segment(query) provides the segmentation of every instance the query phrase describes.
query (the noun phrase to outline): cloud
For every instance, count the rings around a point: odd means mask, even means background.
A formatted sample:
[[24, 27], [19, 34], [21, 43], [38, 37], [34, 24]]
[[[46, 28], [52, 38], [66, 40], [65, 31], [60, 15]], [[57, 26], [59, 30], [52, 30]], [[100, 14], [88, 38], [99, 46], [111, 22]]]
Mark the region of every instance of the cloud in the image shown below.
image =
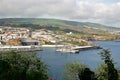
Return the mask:
[[86, 1], [78, 1], [77, 4], [78, 6], [75, 13], [77, 15], [72, 16], [73, 19], [75, 19], [83, 21], [83, 20], [85, 21], [89, 21], [101, 23], [113, 26], [115, 26], [119, 27], [120, 23], [120, 2], [117, 2], [109, 4], [97, 2], [90, 2], [90, 0]]
[[0, 3], [0, 18], [15, 17], [31, 17], [29, 18], [33, 17], [37, 18], [44, 17], [65, 19], [81, 21], [85, 21], [101, 23], [109, 25], [118, 26], [120, 25], [120, 6], [120, 2], [116, 0], [109, 0], [109, 3], [108, 0], [104, 1], [106, 0], [1, 0]]
[[74, 11], [74, 5], [76, 5], [74, 0], [61, 0], [63, 1], [57, 0], [5, 0], [1, 2], [0, 5], [0, 16], [3, 17], [16, 16], [20, 17], [18, 16], [25, 17], [38, 17], [46, 15], [51, 16], [64, 16], [62, 17], [66, 16], [73, 11]]

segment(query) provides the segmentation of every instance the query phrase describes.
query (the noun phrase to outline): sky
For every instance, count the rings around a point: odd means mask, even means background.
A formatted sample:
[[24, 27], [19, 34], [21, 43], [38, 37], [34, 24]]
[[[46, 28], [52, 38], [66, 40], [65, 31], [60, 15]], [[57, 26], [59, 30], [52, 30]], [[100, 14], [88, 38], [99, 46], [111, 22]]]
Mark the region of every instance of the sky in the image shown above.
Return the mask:
[[48, 18], [61, 19], [77, 21], [84, 22], [90, 22], [99, 23], [115, 27], [120, 27], [120, 0], [0, 0], [0, 18]]

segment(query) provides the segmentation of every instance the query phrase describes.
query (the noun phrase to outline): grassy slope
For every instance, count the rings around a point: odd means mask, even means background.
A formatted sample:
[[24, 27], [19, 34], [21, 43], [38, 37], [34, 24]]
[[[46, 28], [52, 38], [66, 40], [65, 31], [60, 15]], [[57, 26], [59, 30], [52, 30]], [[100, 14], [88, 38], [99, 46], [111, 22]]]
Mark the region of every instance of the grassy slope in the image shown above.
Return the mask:
[[[34, 28], [35, 28], [40, 25], [43, 26], [44, 25], [46, 27], [50, 26], [62, 28], [60, 29], [64, 30], [69, 30], [67, 31], [71, 30], [81, 32], [87, 28], [91, 28], [92, 31], [92, 29], [95, 30], [93, 29], [106, 30], [118, 30], [118, 28], [109, 27], [101, 24], [87, 22], [83, 22], [69, 21], [65, 20], [51, 19], [37, 18], [3, 18], [5, 19], [0, 19], [0, 25], [11, 24], [19, 25], [23, 24], [21, 25], [25, 24], [32, 24], [36, 25], [36, 27], [31, 27]], [[25, 27], [30, 27], [30, 25], [27, 26], [25, 25]]]
[[106, 26], [100, 24], [87, 22], [80, 22], [72, 21], [62, 20], [54, 19], [50, 19], [36, 18], [6, 18], [4, 19], [0, 19], [0, 22], [6, 22], [19, 23], [27, 23], [40, 24], [50, 24], [54, 25], [52, 24], [57, 25], [69, 26], [73, 26], [84, 27], [86, 26], [91, 27], [104, 28], [106, 28]]

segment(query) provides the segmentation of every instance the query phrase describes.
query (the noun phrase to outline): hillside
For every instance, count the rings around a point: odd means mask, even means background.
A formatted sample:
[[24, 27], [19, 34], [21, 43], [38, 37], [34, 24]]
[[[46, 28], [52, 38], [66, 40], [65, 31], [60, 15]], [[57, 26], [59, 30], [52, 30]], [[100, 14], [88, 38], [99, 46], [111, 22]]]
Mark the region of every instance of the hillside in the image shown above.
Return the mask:
[[118, 30], [120, 30], [120, 28], [109, 27], [101, 24], [96, 23], [84, 22], [69, 21], [65, 20], [52, 19], [36, 18], [3, 18], [5, 19], [0, 19], [0, 26], [5, 26], [18, 27], [22, 27], [34, 29], [44, 29], [42, 28], [46, 29], [51, 30], [57, 33], [64, 33], [62, 34], [72, 32], [78, 34], [83, 37], [86, 38], [87, 36], [87, 39], [92, 37], [92, 39], [95, 34], [95, 38], [97, 37], [101, 39], [101, 38], [103, 39], [104, 37], [108, 39], [113, 39], [114, 35], [111, 34], [111, 31]]
[[5, 19], [0, 19], [0, 25], [16, 25], [14, 24], [18, 25], [27, 24], [42, 25], [52, 25], [58, 27], [62, 26], [60, 27], [65, 26], [63, 27], [68, 26], [83, 27], [95, 28], [102, 29], [116, 29], [118, 28], [110, 27], [100, 24], [96, 23], [84, 22], [68, 21], [66, 20], [52, 19], [38, 18], [3, 18]]
[[33, 24], [48, 25], [63, 26], [72, 26], [83, 27], [87, 27], [102, 28], [112, 28], [101, 24], [96, 23], [84, 22], [69, 21], [65, 20], [51, 19], [37, 18], [3, 18], [5, 19], [0, 19], [0, 25], [7, 24], [31, 24], [29, 23]]

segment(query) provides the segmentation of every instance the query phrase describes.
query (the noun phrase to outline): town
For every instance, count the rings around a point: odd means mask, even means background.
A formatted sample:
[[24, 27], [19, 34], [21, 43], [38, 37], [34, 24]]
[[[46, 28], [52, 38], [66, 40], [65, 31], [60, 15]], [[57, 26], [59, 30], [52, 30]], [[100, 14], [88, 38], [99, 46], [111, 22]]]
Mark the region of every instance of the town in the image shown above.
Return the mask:
[[[12, 50], [16, 49], [24, 51], [39, 50], [41, 50], [40, 46], [49, 47], [51, 46], [52, 47], [62, 46], [63, 48], [62, 50], [61, 48], [56, 51], [61, 51], [61, 50], [66, 52], [66, 48], [67, 50], [67, 52], [72, 52], [76, 53], [74, 52], [79, 52], [79, 51], [75, 49], [81, 49], [90, 48], [94, 46], [96, 46], [91, 42], [87, 41], [83, 39], [82, 40], [80, 36], [73, 35], [75, 34], [72, 32], [71, 32], [64, 34], [59, 34], [49, 30], [45, 29], [39, 29], [35, 30], [24, 28], [17, 28], [13, 27], [1, 26], [0, 29], [0, 43], [1, 47], [0, 50], [8, 50], [12, 48]], [[83, 47], [78, 47], [79, 46], [85, 46]], [[71, 45], [72, 47], [72, 51], [71, 50]], [[73, 46], [77, 46], [77, 47], [73, 47]]]
[[[3, 45], [41, 45], [50, 44], [48, 45], [52, 44], [50, 45], [54, 44], [52, 45], [58, 44], [62, 44], [63, 42], [66, 43], [64, 42], [68, 43], [75, 44], [82, 42], [82, 44], [78, 44], [82, 46], [83, 45], [91, 45], [93, 44], [89, 42], [85, 40], [84, 40], [79, 37], [77, 37], [71, 35], [75, 33], [71, 32], [64, 34], [56, 34], [52, 31], [44, 29], [31, 30], [26, 28], [22, 28], [8, 27], [2, 27], [1, 25], [0, 30], [0, 44]], [[75, 43], [72, 43], [73, 42]]]

